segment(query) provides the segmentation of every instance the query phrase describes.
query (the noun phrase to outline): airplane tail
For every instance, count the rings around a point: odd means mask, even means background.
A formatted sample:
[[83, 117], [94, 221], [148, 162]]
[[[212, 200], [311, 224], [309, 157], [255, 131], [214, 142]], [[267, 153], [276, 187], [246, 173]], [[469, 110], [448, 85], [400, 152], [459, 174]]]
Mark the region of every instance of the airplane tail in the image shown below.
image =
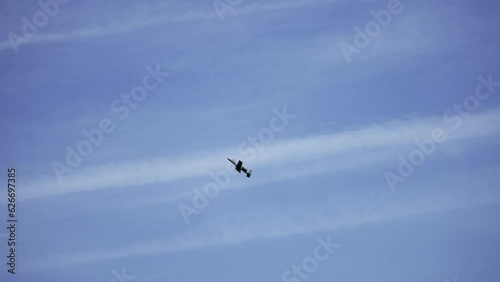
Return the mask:
[[250, 178], [252, 173], [252, 170], [249, 170], [246, 175], [249, 179]]

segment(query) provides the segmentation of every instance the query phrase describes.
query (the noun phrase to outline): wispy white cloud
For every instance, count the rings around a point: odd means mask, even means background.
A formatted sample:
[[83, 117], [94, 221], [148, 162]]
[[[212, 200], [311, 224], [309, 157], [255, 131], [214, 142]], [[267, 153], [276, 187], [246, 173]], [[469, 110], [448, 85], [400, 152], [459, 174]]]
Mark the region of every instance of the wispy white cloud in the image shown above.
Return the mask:
[[[129, 10], [118, 10], [106, 11], [92, 10], [91, 13], [87, 14], [79, 9], [70, 10], [71, 13], [78, 13], [77, 17], [85, 16], [83, 23], [87, 22], [88, 26], [67, 31], [47, 32], [42, 31], [33, 38], [29, 40], [28, 44], [56, 42], [69, 39], [88, 38], [128, 33], [136, 30], [161, 24], [191, 21], [214, 20], [219, 21], [219, 17], [211, 5], [209, 10], [200, 10], [191, 4], [181, 5], [172, 3], [176, 1], [168, 1], [153, 7], [146, 7], [142, 5], [133, 8], [134, 13]], [[320, 4], [329, 3], [337, 4], [346, 2], [346, 0], [312, 0], [308, 1], [300, 0], [293, 0], [283, 1], [272, 1], [245, 3], [245, 1], [237, 8], [232, 12], [235, 16], [270, 11], [291, 9]], [[9, 40], [0, 42], [0, 51], [12, 48], [11, 44]], [[57, 15], [56, 19], [61, 16]], [[68, 11], [68, 7], [64, 7]], [[97, 19], [95, 15], [99, 16]]]
[[[363, 128], [329, 134], [278, 141], [266, 146], [250, 164], [255, 167], [270, 169], [276, 166], [325, 158], [342, 158], [347, 161], [332, 170], [339, 170], [353, 168], [362, 163], [376, 164], [387, 160], [387, 153], [413, 145], [416, 139], [429, 138], [436, 127], [448, 128], [441, 117], [431, 117], [403, 121], [401, 120], [367, 126]], [[26, 199], [88, 191], [94, 191], [115, 187], [136, 186], [168, 182], [179, 179], [206, 176], [211, 172], [215, 172], [225, 169], [225, 157], [230, 156], [241, 157], [236, 149], [239, 144], [235, 144], [235, 148], [216, 149], [179, 156], [165, 156], [152, 159], [130, 161], [121, 163], [111, 163], [85, 168], [77, 169], [66, 177], [62, 183], [58, 183], [56, 177], [32, 180], [23, 185], [29, 188], [23, 199]], [[500, 133], [500, 109], [495, 109], [471, 115], [457, 131], [450, 131], [449, 143], [454, 141], [475, 139]], [[350, 157], [358, 160], [361, 153], [363, 161], [349, 161]], [[379, 155], [376, 150], [387, 150]], [[316, 173], [314, 169], [309, 173]], [[373, 159], [367, 160], [371, 155]], [[398, 159], [396, 154], [393, 159]]]
[[[490, 189], [471, 184], [475, 180], [469, 179], [460, 182], [464, 185], [460, 187], [451, 187], [450, 175], [446, 175], [445, 182], [434, 185], [424, 192], [395, 201], [391, 199], [387, 200], [373, 199], [371, 197], [336, 194], [327, 205], [304, 205], [289, 207], [254, 207], [250, 210], [240, 211], [230, 216], [212, 221], [170, 239], [162, 239], [138, 242], [132, 245], [107, 249], [103, 249], [64, 254], [54, 254], [43, 259], [44, 264], [38, 264], [32, 269], [60, 267], [77, 264], [94, 263], [99, 261], [131, 257], [180, 252], [235, 245], [251, 241], [274, 239], [292, 236], [337, 230], [381, 223], [395, 219], [411, 217], [488, 204], [499, 202], [498, 193]], [[418, 183], [417, 185], [428, 185], [428, 183]], [[432, 191], [432, 196], [426, 193]]]

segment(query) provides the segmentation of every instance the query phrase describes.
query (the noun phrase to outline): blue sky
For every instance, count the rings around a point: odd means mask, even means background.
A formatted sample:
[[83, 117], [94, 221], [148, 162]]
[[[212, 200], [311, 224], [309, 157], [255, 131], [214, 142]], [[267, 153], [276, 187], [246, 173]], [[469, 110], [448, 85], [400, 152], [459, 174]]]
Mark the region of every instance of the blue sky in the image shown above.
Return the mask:
[[[500, 81], [498, 21], [499, 4], [492, 0], [435, 1], [324, 0], [220, 1], [228, 10], [219, 15], [211, 1], [71, 1], [58, 7], [33, 34], [25, 34], [23, 16], [30, 22], [44, 11], [37, 1], [6, 1], [0, 3], [0, 96], [2, 180], [5, 184], [7, 167], [17, 168], [18, 186], [17, 275], [11, 275], [2, 261], [1, 281], [331, 281], [491, 281], [499, 277], [498, 262], [500, 195], [498, 188], [500, 125]], [[371, 10], [380, 13], [396, 5], [399, 9], [378, 29], [364, 46], [356, 46], [356, 26], [362, 30], [374, 20]], [[304, 269], [323, 239], [341, 245], [309, 272]], [[227, 157], [241, 159], [254, 171], [250, 180], [230, 169]], [[217, 193], [200, 204], [199, 198], [207, 185], [214, 184], [213, 173], [227, 180], [216, 187]], [[89, 149], [91, 150], [72, 167], [67, 161], [68, 150]], [[0, 251], [3, 262], [8, 252], [4, 231], [0, 233]], [[347, 58], [341, 48], [343, 42], [359, 49]], [[427, 155], [415, 142], [433, 142]], [[125, 102], [132, 92], [142, 95], [140, 101]], [[406, 160], [412, 167], [406, 176], [399, 171]], [[103, 135], [91, 143], [84, 131]], [[391, 185], [387, 180], [388, 173], [399, 179]], [[6, 209], [5, 188], [0, 203]], [[186, 217], [184, 206], [196, 212]], [[13, 36], [26, 38], [13, 44]], [[432, 138], [438, 130], [444, 138]], [[302, 267], [302, 278], [294, 266]]]

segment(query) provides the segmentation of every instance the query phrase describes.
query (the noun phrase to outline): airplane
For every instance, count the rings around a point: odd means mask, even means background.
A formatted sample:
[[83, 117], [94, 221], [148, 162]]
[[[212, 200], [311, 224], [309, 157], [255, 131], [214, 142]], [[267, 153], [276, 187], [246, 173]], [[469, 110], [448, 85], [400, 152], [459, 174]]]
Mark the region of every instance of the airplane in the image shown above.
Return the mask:
[[228, 158], [227, 158], [234, 166], [235, 164], [235, 168], [240, 174], [243, 171], [245, 173], [248, 178], [250, 178], [252, 173], [252, 170], [247, 170], [244, 166], [243, 168], [243, 163], [240, 159], [237, 163], [234, 159]]

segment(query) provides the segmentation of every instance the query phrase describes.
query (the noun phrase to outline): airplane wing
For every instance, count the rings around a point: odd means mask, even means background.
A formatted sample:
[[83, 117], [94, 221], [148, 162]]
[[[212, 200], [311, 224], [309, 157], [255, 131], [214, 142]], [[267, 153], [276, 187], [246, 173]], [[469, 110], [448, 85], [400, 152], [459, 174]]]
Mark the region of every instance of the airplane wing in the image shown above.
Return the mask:
[[241, 160], [237, 163], [236, 168], [236, 170], [239, 172], [241, 172], [243, 163]]
[[235, 160], [231, 159], [232, 158], [227, 158], [229, 162], [230, 161], [233, 165], [237, 165], [236, 164]]

